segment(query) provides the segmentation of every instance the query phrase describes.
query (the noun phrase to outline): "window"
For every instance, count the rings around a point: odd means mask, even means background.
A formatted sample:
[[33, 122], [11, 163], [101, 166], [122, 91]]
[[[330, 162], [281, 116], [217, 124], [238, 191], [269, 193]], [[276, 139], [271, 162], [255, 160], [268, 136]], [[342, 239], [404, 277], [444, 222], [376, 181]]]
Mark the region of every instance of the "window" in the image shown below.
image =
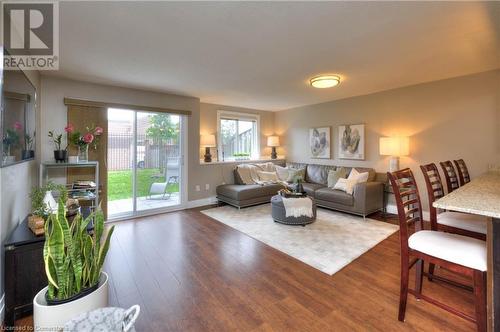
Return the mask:
[[251, 159], [258, 159], [260, 156], [259, 135], [260, 119], [259, 115], [220, 111], [218, 113], [218, 148], [219, 160], [233, 160], [239, 157], [247, 157]]

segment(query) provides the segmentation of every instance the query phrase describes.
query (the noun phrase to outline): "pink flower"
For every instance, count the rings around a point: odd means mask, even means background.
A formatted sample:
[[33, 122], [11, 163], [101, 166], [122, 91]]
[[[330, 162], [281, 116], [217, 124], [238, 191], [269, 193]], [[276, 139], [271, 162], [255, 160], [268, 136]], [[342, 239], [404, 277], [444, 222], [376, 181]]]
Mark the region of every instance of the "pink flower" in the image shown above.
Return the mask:
[[94, 139], [94, 135], [90, 133], [88, 133], [83, 136], [83, 141], [87, 144], [88, 144], [92, 143]]
[[103, 128], [99, 127], [96, 127], [94, 131], [94, 133], [96, 136], [100, 136], [103, 132]]
[[74, 130], [74, 125], [70, 123], [64, 128], [65, 132], [70, 133], [72, 133]]
[[15, 129], [20, 131], [21, 129], [22, 131], [22, 124], [18, 121], [16, 121], [14, 125], [14, 127]]

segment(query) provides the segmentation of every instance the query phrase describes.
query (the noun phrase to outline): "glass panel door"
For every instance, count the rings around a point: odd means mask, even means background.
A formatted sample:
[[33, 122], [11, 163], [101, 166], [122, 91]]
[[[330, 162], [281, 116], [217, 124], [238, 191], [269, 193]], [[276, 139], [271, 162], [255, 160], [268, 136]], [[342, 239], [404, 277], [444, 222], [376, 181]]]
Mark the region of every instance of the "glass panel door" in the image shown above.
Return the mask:
[[108, 213], [109, 219], [125, 215], [129, 215], [134, 212], [134, 151], [135, 111], [119, 109], [108, 109], [108, 154], [107, 159], [108, 181]]
[[161, 211], [181, 204], [182, 154], [181, 136], [182, 129], [182, 116], [164, 113], [158, 113], [113, 109], [108, 109], [109, 128], [108, 147], [108, 213], [111, 218], [116, 218], [143, 214], [149, 211]]
[[179, 115], [163, 113], [137, 112], [137, 134], [136, 141], [137, 171], [136, 184], [137, 210], [139, 211], [164, 208], [180, 204], [179, 188], [181, 171], [180, 131], [181, 119]]

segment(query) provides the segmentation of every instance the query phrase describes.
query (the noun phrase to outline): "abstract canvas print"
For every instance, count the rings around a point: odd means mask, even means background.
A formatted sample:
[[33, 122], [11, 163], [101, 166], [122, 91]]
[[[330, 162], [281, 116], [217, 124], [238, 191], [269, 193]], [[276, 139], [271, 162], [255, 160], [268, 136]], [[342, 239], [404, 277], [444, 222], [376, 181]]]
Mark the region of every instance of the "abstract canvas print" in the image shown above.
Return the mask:
[[330, 132], [330, 127], [320, 127], [318, 128], [311, 128], [309, 131], [309, 138], [310, 146], [311, 158], [322, 158], [329, 159], [331, 155], [330, 152], [331, 143]]
[[344, 159], [350, 159], [365, 160], [364, 152], [365, 140], [364, 124], [359, 124], [357, 125], [345, 125], [339, 126], [339, 158]]

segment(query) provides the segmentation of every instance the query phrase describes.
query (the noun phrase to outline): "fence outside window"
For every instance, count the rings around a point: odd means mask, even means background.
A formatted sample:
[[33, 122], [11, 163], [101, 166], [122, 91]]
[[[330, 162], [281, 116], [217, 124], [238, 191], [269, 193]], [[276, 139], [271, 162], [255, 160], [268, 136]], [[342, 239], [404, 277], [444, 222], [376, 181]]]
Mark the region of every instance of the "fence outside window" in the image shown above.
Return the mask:
[[[138, 142], [137, 147], [137, 166], [140, 168], [152, 168], [163, 169], [173, 160], [177, 161], [180, 156], [179, 145], [173, 139], [166, 142], [161, 140], [148, 138], [145, 134], [138, 134], [137, 137]], [[134, 138], [131, 133], [110, 133], [108, 137], [108, 170], [112, 171], [125, 170], [129, 170], [133, 168]]]

